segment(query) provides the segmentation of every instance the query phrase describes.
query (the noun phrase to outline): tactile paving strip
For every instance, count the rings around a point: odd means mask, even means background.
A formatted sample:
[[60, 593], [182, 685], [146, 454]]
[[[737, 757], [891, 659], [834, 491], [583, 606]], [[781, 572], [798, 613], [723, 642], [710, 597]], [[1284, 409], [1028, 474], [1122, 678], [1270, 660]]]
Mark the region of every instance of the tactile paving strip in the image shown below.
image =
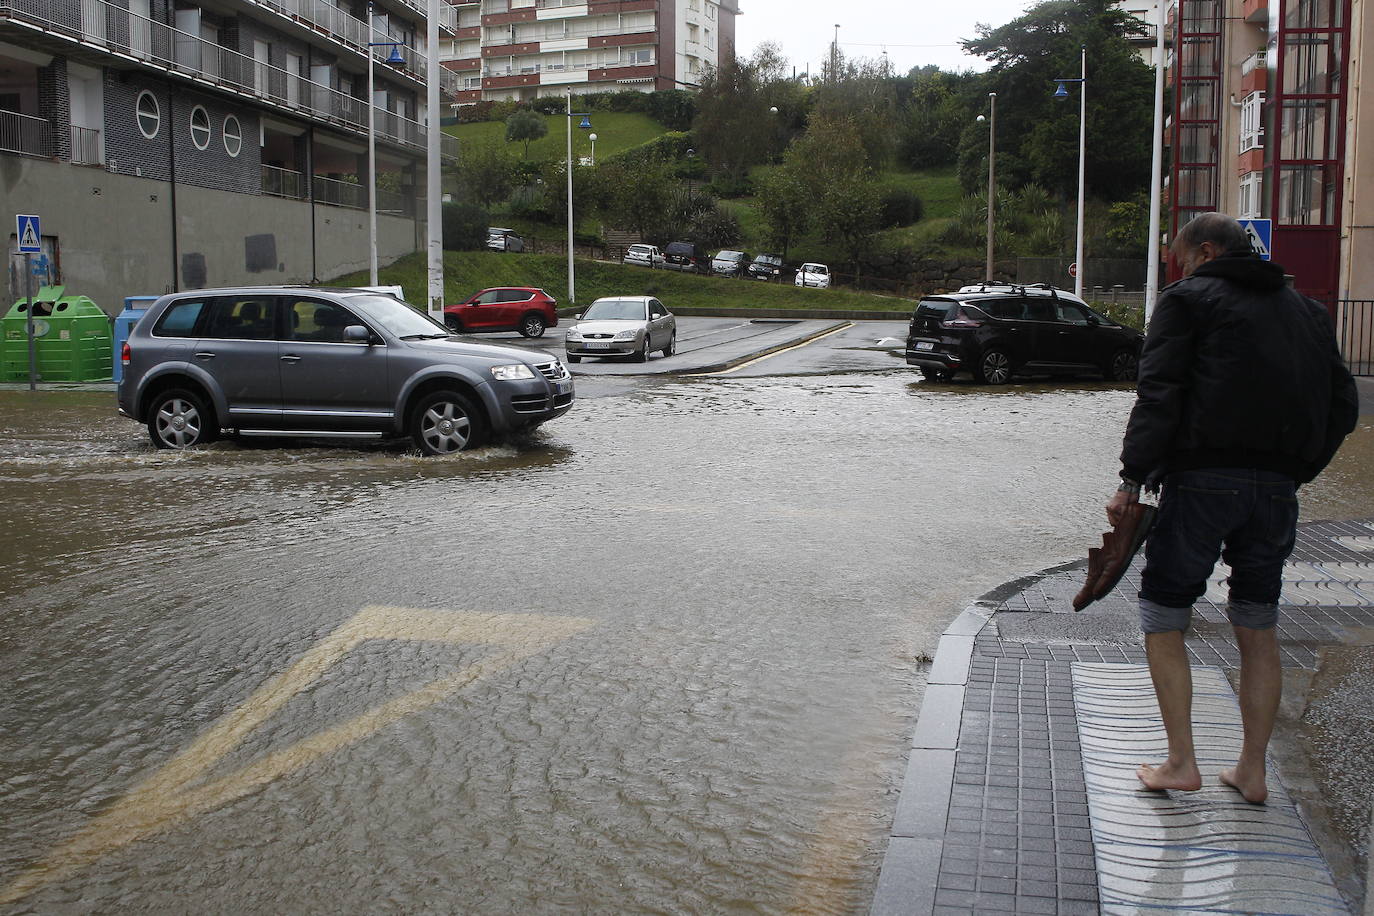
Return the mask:
[[1163, 760], [1168, 749], [1147, 666], [1076, 663], [1072, 667], [1075, 704], [1096, 860], [1101, 913], [1120, 914], [1162, 909], [1202, 913], [1267, 913], [1348, 914], [1327, 867], [1291, 801], [1271, 769], [1269, 803], [1251, 806], [1217, 780], [1218, 771], [1235, 763], [1243, 732], [1236, 698], [1224, 674], [1218, 668], [1193, 667], [1195, 742], [1204, 783], [1201, 791], [1158, 793], [1143, 790], [1134, 774], [1139, 763]]

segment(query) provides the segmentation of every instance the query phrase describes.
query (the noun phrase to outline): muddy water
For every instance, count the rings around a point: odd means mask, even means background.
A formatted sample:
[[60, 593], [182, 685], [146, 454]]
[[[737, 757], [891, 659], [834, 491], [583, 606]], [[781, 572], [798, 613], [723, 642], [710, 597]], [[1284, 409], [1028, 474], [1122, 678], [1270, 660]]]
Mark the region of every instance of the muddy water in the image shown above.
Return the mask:
[[[871, 894], [923, 677], [922, 658], [967, 599], [1014, 576], [1079, 556], [1095, 539], [1132, 393], [1118, 388], [926, 386], [894, 374], [581, 386], [590, 397], [534, 438], [447, 460], [418, 459], [397, 446], [350, 448], [224, 443], [190, 454], [154, 453], [139, 427], [111, 416], [108, 395], [0, 392], [1, 668], [11, 686], [0, 694], [0, 899], [11, 912], [158, 910], [221, 912], [861, 911]], [[1356, 469], [1374, 437], [1367, 428], [1327, 483], [1308, 488], [1308, 510], [1324, 517], [1374, 514], [1369, 478]]]

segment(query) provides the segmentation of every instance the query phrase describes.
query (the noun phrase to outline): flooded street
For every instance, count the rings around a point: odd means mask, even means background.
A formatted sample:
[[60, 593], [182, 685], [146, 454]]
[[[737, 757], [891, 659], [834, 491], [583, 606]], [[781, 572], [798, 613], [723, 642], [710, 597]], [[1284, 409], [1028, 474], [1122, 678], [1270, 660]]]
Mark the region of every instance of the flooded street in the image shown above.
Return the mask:
[[[853, 913], [868, 907], [929, 659], [941, 631], [969, 600], [1011, 578], [1083, 556], [1100, 531], [1133, 390], [1104, 384], [928, 385], [904, 369], [849, 374], [636, 380], [579, 378], [576, 408], [529, 438], [446, 459], [420, 459], [401, 444], [343, 448], [288, 442], [222, 442], [192, 453], [155, 452], [141, 426], [115, 416], [110, 393], [0, 391], [0, 499], [4, 507], [0, 668], [0, 912], [788, 912]], [[1303, 491], [1305, 519], [1374, 515], [1374, 433], [1365, 421], [1324, 478]]]

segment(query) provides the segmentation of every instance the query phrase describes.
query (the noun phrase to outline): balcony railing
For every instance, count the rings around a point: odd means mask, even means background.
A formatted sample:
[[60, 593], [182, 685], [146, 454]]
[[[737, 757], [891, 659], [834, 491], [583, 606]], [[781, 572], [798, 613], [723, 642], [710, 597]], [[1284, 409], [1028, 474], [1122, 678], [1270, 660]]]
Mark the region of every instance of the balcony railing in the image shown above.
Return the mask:
[[262, 192], [267, 195], [295, 199], [303, 199], [305, 195], [305, 187], [304, 176], [302, 172], [272, 166], [263, 164], [261, 168], [262, 184]]
[[71, 153], [70, 160], [72, 164], [83, 165], [98, 165], [102, 163], [100, 136], [101, 130], [71, 125]]
[[1264, 69], [1267, 65], [1267, 49], [1260, 49], [1245, 59], [1241, 66], [1242, 76], [1247, 76], [1252, 72], [1258, 69]]
[[313, 179], [314, 198], [317, 202], [357, 209], [367, 209], [367, 189], [359, 183], [336, 180], [316, 175]]
[[47, 157], [51, 155], [51, 134], [49, 122], [45, 119], [25, 115], [9, 111], [0, 111], [0, 152], [15, 153], [38, 157]]
[[[80, 0], [79, 8], [47, 0], [0, 0], [0, 14], [22, 19], [53, 33], [137, 57], [151, 66], [236, 93], [257, 98], [312, 119], [365, 132], [367, 125], [367, 102], [207, 40], [135, 14], [104, 0]], [[418, 122], [390, 113], [378, 118], [377, 135], [405, 145], [423, 148], [425, 130]], [[34, 145], [38, 141], [31, 136], [25, 142]]]

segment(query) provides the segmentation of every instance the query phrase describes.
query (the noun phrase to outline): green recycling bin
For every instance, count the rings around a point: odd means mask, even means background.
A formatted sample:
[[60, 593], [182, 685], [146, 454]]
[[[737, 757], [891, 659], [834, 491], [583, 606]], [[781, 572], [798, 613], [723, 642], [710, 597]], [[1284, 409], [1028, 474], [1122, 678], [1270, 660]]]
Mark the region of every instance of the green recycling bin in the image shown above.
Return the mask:
[[[112, 335], [110, 319], [98, 305], [87, 296], [65, 295], [65, 286], [44, 286], [34, 297], [33, 314], [35, 358], [39, 380], [50, 382], [85, 382], [110, 380], [112, 375]], [[10, 382], [27, 381], [29, 377], [29, 358], [27, 328], [29, 304], [27, 299], [20, 299], [0, 320], [3, 336], [0, 346], [0, 378]]]

